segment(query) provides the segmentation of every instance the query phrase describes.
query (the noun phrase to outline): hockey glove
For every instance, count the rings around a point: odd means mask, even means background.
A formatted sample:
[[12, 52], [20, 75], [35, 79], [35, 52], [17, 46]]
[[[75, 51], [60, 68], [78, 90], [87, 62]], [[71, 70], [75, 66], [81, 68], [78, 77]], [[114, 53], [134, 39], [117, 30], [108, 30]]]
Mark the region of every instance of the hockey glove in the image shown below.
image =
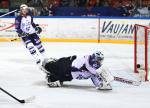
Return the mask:
[[40, 34], [42, 32], [42, 28], [37, 24], [36, 25], [35, 30], [37, 34]]
[[24, 32], [23, 31], [20, 35], [19, 33], [19, 37], [25, 37], [29, 36], [29, 34]]

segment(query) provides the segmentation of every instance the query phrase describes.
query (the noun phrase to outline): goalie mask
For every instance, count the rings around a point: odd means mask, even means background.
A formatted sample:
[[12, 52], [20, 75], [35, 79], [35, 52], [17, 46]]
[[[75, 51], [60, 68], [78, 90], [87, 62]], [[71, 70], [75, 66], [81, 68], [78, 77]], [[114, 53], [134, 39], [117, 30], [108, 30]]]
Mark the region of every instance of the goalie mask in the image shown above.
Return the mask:
[[104, 59], [104, 55], [99, 51], [98, 51], [94, 53], [90, 56], [89, 63], [90, 65], [96, 69], [100, 68]]

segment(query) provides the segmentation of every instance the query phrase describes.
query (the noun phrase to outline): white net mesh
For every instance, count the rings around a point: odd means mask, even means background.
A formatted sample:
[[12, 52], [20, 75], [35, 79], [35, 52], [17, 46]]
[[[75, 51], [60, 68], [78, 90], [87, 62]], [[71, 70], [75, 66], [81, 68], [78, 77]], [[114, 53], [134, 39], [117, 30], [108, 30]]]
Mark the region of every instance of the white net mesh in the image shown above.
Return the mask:
[[[146, 73], [145, 81], [146, 80], [148, 80], [148, 74], [150, 70], [150, 66], [149, 68], [150, 64], [150, 31], [149, 27], [144, 26], [140, 25], [136, 25], [136, 31], [135, 35], [136, 39], [136, 51], [135, 49], [136, 53], [135, 51], [136, 55], [136, 59], [135, 57], [136, 62], [135, 66], [137, 66], [139, 63], [140, 67], [140, 68], [144, 69]], [[136, 71], [139, 69], [134, 70]]]
[[137, 56], [136, 61], [137, 59], [137, 64], [139, 64], [143, 67], [145, 67], [145, 28], [140, 26], [136, 26], [137, 31], [136, 36], [137, 34], [137, 41], [136, 42], [137, 46], [136, 44], [137, 49], [136, 56]]

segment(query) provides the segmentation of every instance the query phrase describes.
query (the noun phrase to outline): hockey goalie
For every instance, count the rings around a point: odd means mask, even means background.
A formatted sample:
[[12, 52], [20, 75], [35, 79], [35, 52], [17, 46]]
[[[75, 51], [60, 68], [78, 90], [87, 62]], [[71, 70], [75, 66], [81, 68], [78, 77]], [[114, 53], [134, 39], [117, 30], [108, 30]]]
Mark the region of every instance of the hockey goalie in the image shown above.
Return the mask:
[[70, 81], [74, 79], [82, 80], [87, 79], [91, 79], [92, 82], [97, 90], [112, 90], [111, 82], [114, 79], [112, 75], [108, 72], [103, 69], [101, 69], [102, 64], [104, 60], [104, 55], [99, 51], [98, 51], [94, 53], [93, 54], [84, 56], [80, 58], [80, 57], [75, 56], [65, 57], [58, 59], [52, 59], [54, 58], [46, 59], [44, 60], [41, 65], [42, 69], [46, 74], [46, 81], [48, 86], [51, 87], [58, 87], [63, 86], [63, 82], [68, 81]]

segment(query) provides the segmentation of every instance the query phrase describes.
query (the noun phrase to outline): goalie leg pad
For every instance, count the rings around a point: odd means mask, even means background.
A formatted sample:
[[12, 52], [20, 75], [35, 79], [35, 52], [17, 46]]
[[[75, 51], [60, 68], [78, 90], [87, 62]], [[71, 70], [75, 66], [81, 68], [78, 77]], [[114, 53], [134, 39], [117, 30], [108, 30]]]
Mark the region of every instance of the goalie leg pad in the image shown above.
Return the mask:
[[106, 71], [105, 69], [101, 69], [97, 71], [98, 75], [101, 77], [103, 81], [103, 85], [106, 86], [109, 84], [110, 84], [110, 81], [111, 83], [114, 79], [114, 78], [109, 71]]
[[112, 86], [110, 84], [104, 85], [103, 86], [103, 82], [99, 87], [96, 87], [97, 90], [112, 90]]

